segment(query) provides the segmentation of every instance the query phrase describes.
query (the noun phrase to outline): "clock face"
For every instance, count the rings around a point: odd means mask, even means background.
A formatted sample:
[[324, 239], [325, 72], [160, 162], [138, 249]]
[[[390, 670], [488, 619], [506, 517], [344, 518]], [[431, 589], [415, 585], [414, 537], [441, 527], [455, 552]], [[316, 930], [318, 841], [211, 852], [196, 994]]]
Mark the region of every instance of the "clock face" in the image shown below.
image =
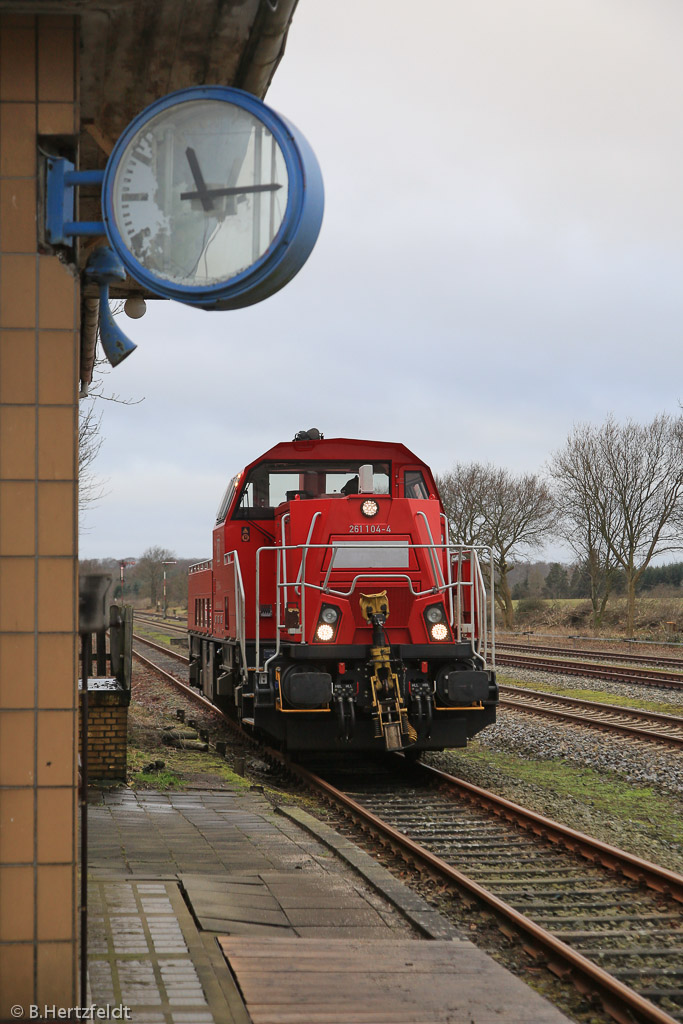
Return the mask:
[[285, 219], [290, 189], [287, 165], [281, 146], [262, 119], [240, 105], [221, 99], [197, 98], [165, 106], [130, 133], [115, 162], [108, 213], [121, 243], [136, 263], [153, 278], [173, 286], [202, 289], [224, 284], [244, 273], [268, 253]]

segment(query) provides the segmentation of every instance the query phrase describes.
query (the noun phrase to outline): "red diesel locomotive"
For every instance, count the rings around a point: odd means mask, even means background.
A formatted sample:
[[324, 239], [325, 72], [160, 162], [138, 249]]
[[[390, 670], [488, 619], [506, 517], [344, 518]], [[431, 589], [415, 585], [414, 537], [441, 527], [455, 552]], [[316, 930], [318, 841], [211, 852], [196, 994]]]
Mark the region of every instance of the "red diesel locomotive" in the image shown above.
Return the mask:
[[401, 444], [349, 439], [325, 439], [316, 429], [299, 432], [292, 442], [277, 444], [231, 480], [221, 503], [213, 533], [213, 558], [190, 568], [188, 615], [191, 683], [249, 727], [291, 751], [402, 750], [409, 754], [460, 746], [495, 719], [498, 691], [488, 657], [487, 594], [476, 550], [448, 543], [447, 524], [430, 469]]

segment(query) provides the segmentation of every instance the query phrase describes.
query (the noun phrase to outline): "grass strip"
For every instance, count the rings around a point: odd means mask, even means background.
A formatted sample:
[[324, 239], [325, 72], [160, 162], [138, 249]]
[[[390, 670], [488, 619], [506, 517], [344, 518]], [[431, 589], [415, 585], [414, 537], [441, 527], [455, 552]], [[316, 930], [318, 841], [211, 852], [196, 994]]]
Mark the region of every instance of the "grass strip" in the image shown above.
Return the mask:
[[683, 708], [678, 704], [669, 703], [664, 701], [654, 701], [619, 695], [603, 690], [584, 689], [559, 686], [550, 683], [532, 682], [516, 679], [499, 672], [497, 676], [498, 680], [503, 686], [508, 685], [552, 694], [631, 708], [651, 711], [683, 717]]
[[681, 801], [662, 793], [647, 785], [638, 785], [585, 767], [580, 768], [561, 759], [536, 760], [484, 749], [475, 742], [466, 749], [457, 751], [457, 758], [475, 764], [486, 765], [512, 780], [519, 780], [542, 788], [554, 795], [568, 797], [588, 805], [606, 818], [636, 824], [665, 842], [683, 846], [683, 805]]

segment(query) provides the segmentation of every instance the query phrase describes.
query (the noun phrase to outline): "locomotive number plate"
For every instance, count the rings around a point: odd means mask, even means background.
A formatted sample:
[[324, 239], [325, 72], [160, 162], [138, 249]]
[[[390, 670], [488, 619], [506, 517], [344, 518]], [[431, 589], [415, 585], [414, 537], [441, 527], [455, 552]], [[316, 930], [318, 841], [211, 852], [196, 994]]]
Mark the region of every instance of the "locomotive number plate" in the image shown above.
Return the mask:
[[349, 533], [380, 534], [391, 533], [391, 528], [388, 524], [374, 523], [358, 523], [349, 525]]

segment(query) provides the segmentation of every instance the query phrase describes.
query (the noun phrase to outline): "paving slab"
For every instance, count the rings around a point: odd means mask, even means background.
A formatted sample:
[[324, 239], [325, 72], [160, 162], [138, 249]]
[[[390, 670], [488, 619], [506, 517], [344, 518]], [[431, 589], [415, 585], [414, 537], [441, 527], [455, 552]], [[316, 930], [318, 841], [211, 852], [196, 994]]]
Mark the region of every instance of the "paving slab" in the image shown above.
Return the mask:
[[200, 933], [185, 904], [179, 883], [175, 881], [143, 882], [120, 878], [112, 880], [90, 878], [89, 882], [88, 919], [88, 1003], [99, 1007], [118, 1005], [127, 1007], [132, 1024], [250, 1024], [249, 1015], [214, 942], [208, 943]]
[[567, 1017], [469, 942], [462, 940], [423, 942], [394, 941], [383, 945], [371, 940], [343, 940], [337, 937], [327, 940], [245, 939], [223, 938], [218, 941], [236, 977], [253, 1024], [452, 1024], [458, 1022], [481, 1024], [567, 1024]]
[[[133, 1024], [409, 1024], [460, 1021], [482, 1024], [566, 1024], [566, 1018], [475, 947], [445, 919], [362, 850], [298, 807], [273, 808], [260, 793], [247, 792], [138, 793], [125, 789], [94, 794], [89, 807], [89, 997], [95, 1005], [122, 1004], [130, 1007]], [[453, 986], [431, 991], [440, 970], [433, 966], [397, 983], [394, 965], [403, 957], [406, 965], [447, 963]], [[359, 998], [340, 1012], [329, 992], [345, 989]], [[429, 989], [424, 998], [411, 1002], [405, 992]], [[462, 985], [462, 976], [481, 974], [481, 980]], [[349, 985], [350, 973], [364, 978]]]

